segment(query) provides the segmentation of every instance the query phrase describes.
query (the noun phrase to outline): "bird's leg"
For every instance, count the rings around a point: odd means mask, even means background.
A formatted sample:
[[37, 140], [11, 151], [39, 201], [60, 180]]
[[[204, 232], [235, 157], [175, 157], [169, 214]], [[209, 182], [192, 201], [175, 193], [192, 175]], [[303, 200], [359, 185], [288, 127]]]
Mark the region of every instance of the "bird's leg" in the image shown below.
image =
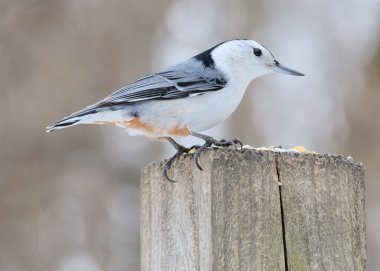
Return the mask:
[[160, 139], [164, 139], [168, 141], [177, 151], [165, 164], [164, 167], [163, 174], [167, 180], [173, 182], [177, 182], [168, 177], [168, 173], [174, 160], [175, 160], [179, 157], [184, 153], [188, 153], [190, 150], [200, 148], [200, 146], [196, 145], [193, 146], [189, 148], [187, 148], [183, 146], [178, 143], [173, 139], [170, 137], [163, 137]]
[[195, 132], [191, 132], [191, 135], [200, 138], [205, 141], [204, 145], [203, 145], [196, 150], [194, 157], [195, 162], [197, 166], [200, 170], [203, 170], [201, 166], [200, 165], [198, 160], [202, 152], [208, 147], [213, 146], [211, 145], [226, 147], [232, 145], [240, 145], [241, 150], [243, 146], [243, 145], [241, 141], [235, 138], [231, 140], [226, 141], [228, 140], [221, 139], [223, 140], [217, 140], [210, 136], [202, 134]]
[[170, 137], [161, 137], [161, 139], [164, 139], [168, 141], [178, 152], [181, 151], [186, 151], [186, 153], [189, 149], [183, 146], [178, 143], [173, 139]]

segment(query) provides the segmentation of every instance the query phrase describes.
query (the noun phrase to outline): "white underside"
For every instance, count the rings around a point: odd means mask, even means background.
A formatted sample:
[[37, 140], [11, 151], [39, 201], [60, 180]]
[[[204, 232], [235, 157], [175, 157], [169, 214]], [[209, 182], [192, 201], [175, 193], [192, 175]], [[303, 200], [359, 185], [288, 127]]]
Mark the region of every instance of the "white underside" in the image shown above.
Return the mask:
[[83, 118], [79, 123], [87, 124], [105, 121], [108, 122], [127, 121], [132, 119], [131, 114], [132, 111], [137, 111], [141, 122], [157, 127], [156, 132], [152, 134], [140, 129], [126, 128], [122, 125], [117, 125], [124, 128], [131, 135], [143, 135], [151, 137], [169, 136], [168, 131], [175, 127], [185, 127], [194, 132], [200, 132], [213, 127], [227, 119], [235, 110], [241, 101], [248, 83], [231, 83], [223, 89], [213, 92], [208, 92], [201, 95], [179, 99], [165, 100], [158, 100], [148, 101], [126, 107], [125, 109], [116, 111], [106, 111]]
[[180, 99], [168, 100], [150, 101], [139, 105], [139, 111], [142, 112], [140, 117], [142, 122], [153, 123], [162, 128], [163, 131], [169, 130], [174, 127], [179, 126], [187, 127], [191, 131], [200, 132], [213, 127], [227, 119], [235, 110], [241, 101], [247, 86], [245, 85], [236, 86], [236, 84], [232, 87], [228, 86], [223, 89], [213, 92], [209, 92], [202, 95]]

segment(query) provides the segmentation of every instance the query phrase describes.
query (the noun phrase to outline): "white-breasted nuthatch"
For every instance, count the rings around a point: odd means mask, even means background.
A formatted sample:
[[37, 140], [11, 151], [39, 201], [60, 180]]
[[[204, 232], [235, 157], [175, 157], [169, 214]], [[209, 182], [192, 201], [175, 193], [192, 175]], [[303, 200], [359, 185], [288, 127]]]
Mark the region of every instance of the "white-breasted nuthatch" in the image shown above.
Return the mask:
[[79, 124], [111, 124], [125, 128], [131, 135], [144, 135], [151, 138], [158, 138], [168, 140], [178, 151], [165, 165], [164, 174], [169, 180], [168, 171], [174, 159], [190, 150], [175, 142], [171, 136], [182, 137], [191, 135], [203, 139], [205, 144], [198, 147], [195, 153], [195, 162], [201, 170], [198, 159], [202, 151], [212, 145], [225, 146], [242, 143], [236, 139], [228, 141], [215, 139], [199, 132], [210, 128], [222, 122], [232, 114], [242, 99], [248, 85], [253, 79], [270, 73], [277, 72], [300, 76], [303, 74], [283, 66], [275, 59], [272, 53], [263, 46], [252, 40], [237, 39], [221, 43], [206, 51], [166, 69], [161, 72], [150, 74], [136, 81], [117, 90], [98, 102], [70, 115], [46, 128], [48, 132]]

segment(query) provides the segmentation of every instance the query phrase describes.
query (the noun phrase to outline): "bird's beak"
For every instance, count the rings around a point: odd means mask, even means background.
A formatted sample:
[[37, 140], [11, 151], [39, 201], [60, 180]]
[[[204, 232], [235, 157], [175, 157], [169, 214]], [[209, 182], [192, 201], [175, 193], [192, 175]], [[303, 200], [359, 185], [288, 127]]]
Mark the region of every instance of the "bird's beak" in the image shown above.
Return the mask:
[[303, 76], [305, 75], [299, 72], [283, 66], [276, 60], [275, 60], [273, 65], [271, 67], [273, 71], [281, 73], [293, 75], [298, 76]]

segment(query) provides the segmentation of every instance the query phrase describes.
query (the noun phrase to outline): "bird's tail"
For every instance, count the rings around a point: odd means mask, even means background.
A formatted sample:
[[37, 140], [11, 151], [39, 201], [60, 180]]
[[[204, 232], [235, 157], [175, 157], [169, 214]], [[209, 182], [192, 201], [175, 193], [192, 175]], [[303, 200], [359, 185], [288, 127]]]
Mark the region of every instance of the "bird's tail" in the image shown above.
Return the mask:
[[94, 114], [96, 114], [102, 110], [101, 108], [97, 108], [93, 105], [88, 107], [87, 107], [77, 112], [73, 113], [66, 117], [46, 127], [46, 132], [50, 132], [68, 127], [79, 124], [88, 124], [92, 122], [88, 122]]
[[74, 119], [69, 118], [71, 119], [64, 119], [55, 123], [52, 124], [47, 127], [46, 128], [46, 132], [50, 132], [61, 129], [78, 124], [79, 124], [80, 119], [78, 118], [79, 119], [72, 118]]
[[56, 122], [46, 127], [46, 131], [50, 132], [68, 127], [79, 124], [89, 124], [100, 123], [103, 121], [121, 121], [125, 117], [122, 113], [122, 109], [126, 109], [127, 106], [123, 105], [117, 107], [101, 106], [94, 104], [83, 109], [77, 112], [73, 113], [59, 121]]

